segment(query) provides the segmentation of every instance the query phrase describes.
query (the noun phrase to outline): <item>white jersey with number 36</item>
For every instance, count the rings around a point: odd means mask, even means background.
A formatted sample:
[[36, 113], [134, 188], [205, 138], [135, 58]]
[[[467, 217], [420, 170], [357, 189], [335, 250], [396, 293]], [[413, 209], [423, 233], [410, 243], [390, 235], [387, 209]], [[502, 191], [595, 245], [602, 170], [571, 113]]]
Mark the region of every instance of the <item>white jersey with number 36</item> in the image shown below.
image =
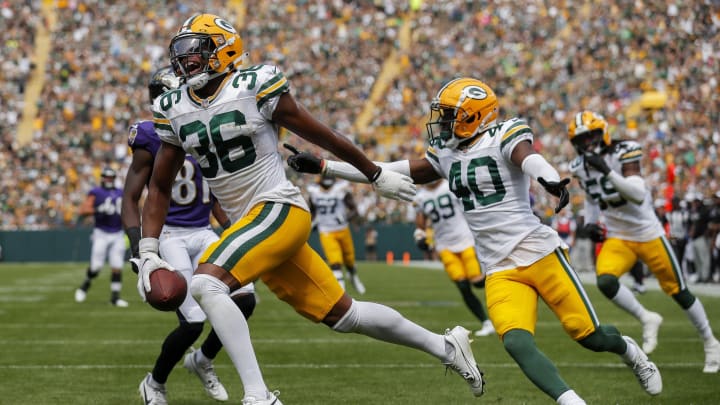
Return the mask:
[[307, 205], [298, 188], [286, 179], [283, 159], [278, 150], [278, 127], [271, 121], [273, 112], [281, 95], [289, 90], [289, 82], [276, 66], [258, 65], [229, 74], [225, 79], [214, 96], [207, 99], [201, 99], [186, 85], [166, 93], [156, 99], [153, 106], [153, 120], [156, 131], [161, 140], [181, 147], [197, 160], [212, 192], [233, 221], [238, 220], [260, 201], [269, 201], [293, 204], [307, 210]]

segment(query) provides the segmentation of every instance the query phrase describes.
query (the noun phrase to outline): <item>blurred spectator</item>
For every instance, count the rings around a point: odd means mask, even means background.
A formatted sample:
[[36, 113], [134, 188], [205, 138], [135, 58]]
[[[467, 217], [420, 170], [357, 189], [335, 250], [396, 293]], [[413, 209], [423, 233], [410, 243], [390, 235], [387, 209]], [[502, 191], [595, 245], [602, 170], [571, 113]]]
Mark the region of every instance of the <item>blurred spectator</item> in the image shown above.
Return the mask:
[[[0, 228], [5, 229], [42, 229], [74, 225], [74, 212], [104, 165], [116, 165], [121, 178], [129, 161], [123, 139], [132, 120], [148, 118], [144, 80], [152, 69], [167, 63], [166, 48], [173, 29], [194, 12], [209, 10], [236, 22], [252, 61], [278, 64], [293, 81], [293, 90], [314, 114], [351, 138], [375, 160], [393, 160], [394, 156], [412, 157], [424, 151], [428, 107], [433, 95], [427, 91], [454, 77], [472, 73], [493, 84], [500, 99], [514, 99], [501, 114], [525, 118], [536, 131], [535, 148], [563, 173], [573, 151], [566, 139], [565, 123], [569, 109], [593, 109], [609, 118], [613, 137], [635, 139], [648, 147], [643, 167], [649, 187], [669, 203], [699, 184], [711, 192], [720, 189], [720, 165], [716, 164], [720, 147], [720, 64], [720, 11], [713, 2], [610, 1], [598, 8], [594, 2], [524, 2], [520, 0], [415, 2], [400, 0], [365, 1], [339, 0], [249, 2], [208, 0], [170, 2], [118, 1], [55, 2], [56, 21], [44, 84], [31, 143], [20, 146], [13, 139], [22, 114], [25, 84], [33, 73], [34, 43], [38, 25], [46, 25], [37, 1], [25, 0], [1, 3], [3, 79], [0, 84], [0, 168], [11, 174], [0, 180]], [[362, 189], [368, 185], [354, 185], [354, 195], [368, 195], [361, 215], [370, 223], [411, 222], [415, 215], [410, 205], [380, 199]], [[554, 204], [540, 191], [534, 208], [547, 224]], [[376, 85], [386, 73], [391, 78], [383, 95], [371, 98]], [[307, 180], [296, 176], [294, 181], [303, 187]], [[577, 211], [582, 200], [574, 199], [572, 210]], [[319, 152], [316, 148], [301, 144], [297, 147]], [[575, 184], [570, 194], [583, 194]]]

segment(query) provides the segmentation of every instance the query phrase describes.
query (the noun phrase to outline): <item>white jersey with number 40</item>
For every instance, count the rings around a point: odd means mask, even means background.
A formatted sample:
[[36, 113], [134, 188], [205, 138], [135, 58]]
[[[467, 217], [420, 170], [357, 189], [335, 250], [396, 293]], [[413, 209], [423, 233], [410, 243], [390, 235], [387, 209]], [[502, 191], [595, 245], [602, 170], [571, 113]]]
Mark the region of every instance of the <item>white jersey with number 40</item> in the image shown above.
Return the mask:
[[207, 180], [211, 190], [233, 221], [238, 220], [260, 201], [269, 201], [293, 204], [307, 210], [307, 205], [297, 187], [287, 180], [282, 157], [277, 148], [278, 140], [278, 128], [271, 120], [280, 96], [289, 90], [289, 82], [276, 66], [260, 65], [229, 73], [212, 98], [200, 99], [186, 84], [155, 99], [153, 107], [153, 120], [156, 131], [161, 140], [181, 147], [195, 158], [200, 165], [203, 176]]
[[530, 265], [564, 244], [553, 229], [541, 223], [531, 210], [529, 193], [530, 179], [511, 159], [512, 150], [522, 141], [532, 141], [534, 135], [524, 120], [516, 118], [501, 122], [485, 130], [479, 139], [465, 149], [438, 148], [430, 147], [426, 152], [426, 158], [440, 175], [448, 180], [450, 189], [461, 201], [466, 220], [474, 236], [483, 268], [487, 274], [516, 267]]

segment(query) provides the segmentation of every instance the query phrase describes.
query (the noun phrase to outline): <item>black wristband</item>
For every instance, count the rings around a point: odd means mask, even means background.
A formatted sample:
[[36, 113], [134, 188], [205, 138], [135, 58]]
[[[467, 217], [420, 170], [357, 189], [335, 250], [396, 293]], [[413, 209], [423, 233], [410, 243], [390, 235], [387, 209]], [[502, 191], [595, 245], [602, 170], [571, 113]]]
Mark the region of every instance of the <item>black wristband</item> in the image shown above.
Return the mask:
[[232, 226], [232, 222], [229, 218], [227, 221], [222, 224], [221, 225], [223, 229], [224, 230], [225, 230]]
[[132, 257], [139, 257], [139, 241], [141, 238], [141, 232], [140, 227], [134, 227], [126, 228], [125, 232], [128, 237], [130, 244], [130, 246]]
[[377, 171], [373, 174], [370, 180], [371, 183], [374, 183], [380, 176], [382, 172], [382, 167], [378, 166], [378, 167]]

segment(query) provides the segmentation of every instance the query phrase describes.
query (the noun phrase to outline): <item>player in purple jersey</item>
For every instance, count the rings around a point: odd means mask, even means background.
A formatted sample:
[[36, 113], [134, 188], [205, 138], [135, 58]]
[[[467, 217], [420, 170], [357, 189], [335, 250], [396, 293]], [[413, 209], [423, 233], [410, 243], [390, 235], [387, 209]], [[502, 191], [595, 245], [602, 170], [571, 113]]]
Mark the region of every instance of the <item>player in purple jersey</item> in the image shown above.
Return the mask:
[[122, 286], [122, 269], [125, 258], [125, 242], [121, 224], [120, 212], [121, 208], [122, 192], [119, 188], [115, 187], [116, 172], [110, 168], [104, 168], [101, 173], [101, 186], [91, 189], [79, 210], [79, 216], [85, 216], [94, 215], [94, 228], [91, 239], [92, 243], [90, 264], [87, 270], [85, 279], [80, 287], [75, 292], [75, 301], [79, 303], [85, 301], [92, 281], [98, 274], [107, 260], [111, 268], [111, 297], [110, 302], [116, 307], [128, 307], [128, 302], [120, 298], [120, 293]]
[[[230, 221], [211, 194], [201, 174], [199, 164], [188, 154], [173, 184], [171, 203], [160, 240], [160, 252], [163, 258], [186, 277], [188, 284], [201, 254], [209, 244], [219, 239], [210, 226], [210, 212], [226, 229]], [[130, 240], [133, 259], [138, 257], [138, 245], [140, 238], [140, 218], [139, 199], [151, 175], [155, 158], [161, 142], [154, 129], [153, 121], [143, 121], [131, 126], [128, 143], [133, 152], [132, 162], [126, 177], [122, 210], [123, 225]], [[176, 313], [180, 324], [165, 339], [152, 371], [142, 381], [139, 389], [145, 404], [165, 403], [165, 384], [173, 368], [201, 334], [206, 317], [195, 300], [189, 295]], [[228, 399], [227, 393], [214, 371], [212, 361], [223, 346], [215, 332], [211, 330], [201, 347], [185, 356], [184, 366], [200, 378], [208, 395], [217, 400], [224, 401]], [[167, 67], [154, 72], [149, 85], [150, 101], [174, 87], [172, 71]], [[232, 298], [247, 318], [252, 314], [255, 304], [254, 287], [249, 285], [233, 294]], [[133, 271], [138, 271], [133, 260]]]

